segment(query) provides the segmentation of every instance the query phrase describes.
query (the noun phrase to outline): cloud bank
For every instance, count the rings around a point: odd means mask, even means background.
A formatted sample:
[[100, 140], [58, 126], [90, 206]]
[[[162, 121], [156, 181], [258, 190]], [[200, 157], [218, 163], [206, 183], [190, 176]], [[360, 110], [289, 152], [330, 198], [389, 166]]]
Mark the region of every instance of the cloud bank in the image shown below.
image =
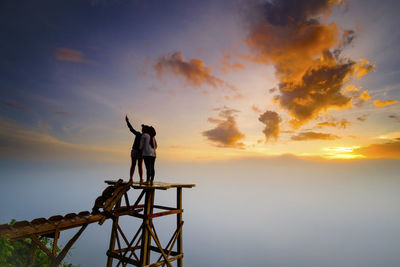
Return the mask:
[[383, 143], [377, 144], [372, 144], [368, 146], [359, 148], [354, 150], [354, 153], [361, 154], [368, 158], [400, 158], [400, 138], [396, 138], [396, 139]]
[[296, 141], [319, 140], [334, 140], [339, 138], [341, 137], [331, 134], [327, 133], [323, 133], [317, 132], [308, 131], [306, 132], [302, 132], [298, 134], [291, 137], [291, 140]]

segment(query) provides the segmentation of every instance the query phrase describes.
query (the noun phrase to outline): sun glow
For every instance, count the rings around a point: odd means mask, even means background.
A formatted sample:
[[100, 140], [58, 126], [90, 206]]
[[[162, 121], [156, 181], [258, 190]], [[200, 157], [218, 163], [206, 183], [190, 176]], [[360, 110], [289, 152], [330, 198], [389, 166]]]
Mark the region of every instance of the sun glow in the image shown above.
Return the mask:
[[365, 158], [365, 156], [360, 154], [356, 154], [355, 155], [354, 150], [360, 148], [359, 146], [351, 146], [349, 147], [327, 147], [323, 149], [325, 152], [324, 156], [331, 159], [352, 159]]

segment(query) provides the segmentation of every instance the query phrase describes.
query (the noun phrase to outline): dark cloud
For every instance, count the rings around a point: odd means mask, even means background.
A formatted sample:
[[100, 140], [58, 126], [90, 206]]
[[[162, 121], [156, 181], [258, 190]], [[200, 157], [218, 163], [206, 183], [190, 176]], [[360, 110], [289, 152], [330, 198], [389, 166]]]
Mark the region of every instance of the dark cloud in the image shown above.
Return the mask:
[[223, 147], [232, 147], [243, 148], [244, 144], [238, 141], [244, 139], [245, 135], [239, 131], [238, 127], [236, 122], [235, 115], [238, 111], [234, 109], [226, 108], [228, 107], [224, 107], [220, 109], [216, 109], [219, 113], [219, 118], [207, 118], [210, 123], [216, 124], [216, 127], [210, 130], [202, 132], [202, 135], [206, 137], [209, 140], [213, 142], [218, 146]]
[[400, 122], [400, 116], [398, 115], [389, 115], [388, 118], [392, 119], [398, 122]]
[[215, 88], [224, 85], [224, 81], [212, 75], [209, 67], [205, 66], [203, 61], [199, 59], [193, 58], [186, 62], [180, 52], [174, 52], [169, 54], [159, 57], [154, 66], [154, 67], [160, 77], [164, 72], [169, 71], [178, 76], [183, 76], [187, 82], [197, 87], [207, 84]]
[[339, 138], [341, 137], [331, 134], [327, 133], [313, 132], [309, 131], [307, 132], [302, 132], [298, 134], [291, 137], [291, 140], [298, 141], [317, 140], [334, 140]]
[[329, 13], [334, 5], [338, 5], [340, 1], [324, 0], [273, 0], [256, 7], [250, 19], [250, 31], [247, 42], [254, 52], [253, 60], [267, 64], [274, 64], [276, 71], [276, 75], [280, 81], [279, 88], [280, 95], [274, 98], [283, 108], [287, 110], [292, 118], [291, 123], [294, 128], [298, 128], [308, 121], [317, 118], [319, 114], [330, 109], [342, 109], [351, 107], [353, 98], [343, 94], [341, 90], [344, 84], [352, 77], [359, 78], [373, 69], [374, 65], [363, 59], [359, 63], [339, 57], [343, 48], [352, 42], [355, 36], [354, 31], [348, 30], [340, 31], [336, 23], [322, 24], [318, 17]]
[[266, 141], [268, 141], [272, 138], [276, 140], [277, 140], [280, 132], [280, 128], [279, 125], [282, 120], [281, 119], [277, 112], [268, 110], [259, 116], [259, 121], [265, 124], [265, 128], [263, 130], [264, 136], [265, 134]]
[[368, 116], [368, 114], [363, 114], [365, 115], [362, 115], [356, 118], [358, 121], [363, 122], [365, 121]]

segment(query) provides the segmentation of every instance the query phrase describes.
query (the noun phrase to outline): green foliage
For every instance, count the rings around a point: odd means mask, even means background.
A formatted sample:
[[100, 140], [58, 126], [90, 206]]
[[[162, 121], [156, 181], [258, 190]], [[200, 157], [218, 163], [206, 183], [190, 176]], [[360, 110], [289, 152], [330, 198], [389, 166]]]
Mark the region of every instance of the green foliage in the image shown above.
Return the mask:
[[[2, 237], [0, 240], [0, 267], [24, 267], [28, 266], [28, 262], [31, 255], [31, 249], [32, 243], [31, 239], [27, 238], [23, 240], [14, 241], [10, 241], [7, 237]], [[37, 247], [35, 251], [35, 260], [34, 267], [51, 267], [51, 260], [41, 249]], [[50, 251], [52, 250], [53, 242], [51, 239], [45, 237], [41, 239], [43, 244], [48, 247]], [[74, 265], [63, 262], [58, 266], [67, 267], [74, 267]], [[9, 223], [11, 225], [15, 223], [15, 219]], [[58, 247], [57, 252], [61, 251]]]

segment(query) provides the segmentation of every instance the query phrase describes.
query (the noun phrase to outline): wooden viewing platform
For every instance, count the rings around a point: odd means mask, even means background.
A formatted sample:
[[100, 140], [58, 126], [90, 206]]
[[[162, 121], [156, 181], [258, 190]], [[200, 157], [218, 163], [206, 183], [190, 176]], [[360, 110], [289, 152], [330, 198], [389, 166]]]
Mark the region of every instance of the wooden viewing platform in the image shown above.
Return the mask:
[[[130, 265], [152, 267], [165, 265], [170, 266], [172, 261], [177, 261], [177, 267], [183, 266], [182, 228], [184, 223], [182, 219], [182, 188], [193, 188], [195, 184], [184, 184], [157, 182], [150, 183], [126, 182], [119, 180], [106, 180], [105, 183], [109, 185], [96, 200], [92, 212], [84, 211], [77, 213], [69, 213], [64, 216], [56, 215], [49, 218], [38, 218], [31, 221], [19, 221], [11, 225], [6, 224], [0, 225], [0, 237], [6, 237], [13, 241], [22, 240], [29, 237], [32, 241], [31, 255], [27, 262], [27, 266], [33, 266], [36, 248], [39, 248], [49, 256], [53, 266], [59, 266], [69, 250], [89, 224], [97, 222], [101, 225], [109, 218], [113, 221], [109, 245], [107, 267], [112, 267], [114, 258], [118, 261], [117, 266], [123, 266]], [[176, 228], [165, 248], [161, 244], [152, 220], [159, 217], [176, 214]], [[154, 204], [155, 190], [165, 190], [177, 188], [176, 207], [170, 207]], [[132, 238], [128, 239], [128, 233], [124, 233], [119, 225], [119, 217], [127, 215], [140, 219], [142, 223]], [[70, 239], [62, 250], [57, 254], [57, 242], [62, 231], [80, 227], [76, 234]], [[130, 204], [128, 191], [132, 188], [140, 192], [133, 205]], [[41, 240], [44, 236], [53, 239], [53, 248], [47, 248]], [[156, 262], [150, 263], [150, 252], [158, 253], [159, 257]], [[161, 210], [155, 214], [153, 210]], [[135, 253], [140, 249], [140, 254]]]

